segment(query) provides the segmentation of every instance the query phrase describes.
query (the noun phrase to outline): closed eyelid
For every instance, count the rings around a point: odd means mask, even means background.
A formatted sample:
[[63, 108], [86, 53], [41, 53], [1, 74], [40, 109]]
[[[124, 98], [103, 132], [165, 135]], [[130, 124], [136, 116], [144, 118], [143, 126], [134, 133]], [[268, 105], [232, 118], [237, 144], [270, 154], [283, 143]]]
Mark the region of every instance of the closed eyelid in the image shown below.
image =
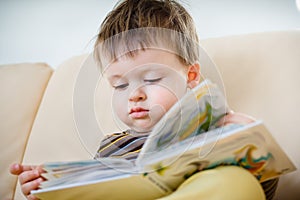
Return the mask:
[[108, 77], [108, 81], [112, 84], [113, 84], [119, 81], [120, 79], [121, 81], [122, 76], [118, 75], [115, 75]]
[[127, 87], [128, 87], [129, 83], [127, 81], [120, 78], [121, 79], [117, 79], [109, 80], [110, 85], [115, 89], [123, 89]]
[[116, 89], [124, 89], [128, 87], [130, 85], [128, 83], [125, 83], [121, 84], [113, 85], [113, 88]]
[[113, 86], [115, 85], [119, 85], [127, 83], [127, 78], [126, 80], [123, 76], [119, 75], [115, 75], [108, 78], [109, 83]]
[[144, 79], [144, 81], [149, 82], [156, 82], [162, 80], [162, 77], [158, 77], [160, 78], [150, 78]]

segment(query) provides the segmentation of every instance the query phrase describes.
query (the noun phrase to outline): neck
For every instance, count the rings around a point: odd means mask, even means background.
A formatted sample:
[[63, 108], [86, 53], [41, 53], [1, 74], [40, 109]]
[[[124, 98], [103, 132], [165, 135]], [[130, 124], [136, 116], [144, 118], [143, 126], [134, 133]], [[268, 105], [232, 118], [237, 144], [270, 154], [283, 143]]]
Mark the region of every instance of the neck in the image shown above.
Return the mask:
[[143, 131], [138, 131], [131, 129], [130, 128], [127, 132], [132, 135], [142, 136], [147, 135], [149, 135], [151, 133], [151, 129], [150, 131], [141, 132]]

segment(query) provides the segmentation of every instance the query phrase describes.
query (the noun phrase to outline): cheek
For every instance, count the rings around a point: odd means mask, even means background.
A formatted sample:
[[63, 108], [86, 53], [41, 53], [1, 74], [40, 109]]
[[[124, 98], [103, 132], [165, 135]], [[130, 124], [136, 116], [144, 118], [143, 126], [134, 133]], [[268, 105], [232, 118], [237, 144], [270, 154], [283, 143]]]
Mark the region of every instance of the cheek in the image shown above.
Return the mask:
[[166, 112], [182, 97], [173, 92], [169, 89], [162, 87], [158, 86], [154, 89], [152, 89], [151, 94], [151, 102], [152, 106], [158, 106], [162, 107], [160, 109], [164, 110], [164, 112]]
[[112, 105], [113, 111], [116, 115], [117, 116], [121, 119], [122, 119], [122, 118], [127, 112], [127, 104], [128, 102], [124, 100], [126, 99], [125, 95], [117, 94], [119, 93], [114, 93], [113, 96], [112, 101]]
[[165, 107], [166, 111], [167, 111], [178, 101], [183, 97], [187, 90], [187, 87], [186, 80], [178, 74], [176, 74], [176, 75], [165, 78], [163, 82], [159, 85], [159, 88], [157, 88], [156, 95], [156, 101]]

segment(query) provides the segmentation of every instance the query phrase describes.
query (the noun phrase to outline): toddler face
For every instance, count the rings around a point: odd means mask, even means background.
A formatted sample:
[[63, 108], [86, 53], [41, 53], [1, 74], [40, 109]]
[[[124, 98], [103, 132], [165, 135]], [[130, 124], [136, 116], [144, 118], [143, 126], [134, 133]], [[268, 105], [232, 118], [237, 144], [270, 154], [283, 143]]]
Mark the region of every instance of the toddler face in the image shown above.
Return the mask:
[[151, 131], [153, 127], [170, 108], [186, 93], [187, 87], [187, 82], [186, 67], [179, 60], [177, 56], [167, 51], [152, 49], [148, 49], [144, 51], [140, 51], [133, 57], [124, 56], [120, 58], [115, 62], [109, 65], [104, 72], [110, 84], [114, 88], [113, 97], [113, 107], [114, 111], [120, 120], [136, 132], [147, 132]]

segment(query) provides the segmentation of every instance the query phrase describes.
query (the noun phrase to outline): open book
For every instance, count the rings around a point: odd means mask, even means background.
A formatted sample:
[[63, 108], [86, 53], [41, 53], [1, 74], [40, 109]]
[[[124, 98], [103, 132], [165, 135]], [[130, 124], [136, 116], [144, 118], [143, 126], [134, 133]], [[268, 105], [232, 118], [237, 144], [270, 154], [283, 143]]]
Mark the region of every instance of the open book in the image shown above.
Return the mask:
[[133, 161], [118, 158], [101, 158], [97, 160], [92, 160], [68, 162], [45, 163], [44, 168], [47, 173], [42, 175], [48, 180], [41, 184], [41, 188], [31, 192], [36, 196], [43, 199], [155, 199], [166, 195], [174, 191], [186, 179], [199, 171], [213, 168], [222, 165], [238, 165], [250, 171], [258, 180], [262, 182], [293, 171], [295, 167], [271, 135], [261, 121], [246, 125], [233, 125], [219, 126], [217, 122], [227, 113], [227, 105], [222, 93], [216, 86], [209, 81], [203, 81], [200, 85], [190, 91], [168, 111], [156, 125], [146, 141], [137, 159]]

